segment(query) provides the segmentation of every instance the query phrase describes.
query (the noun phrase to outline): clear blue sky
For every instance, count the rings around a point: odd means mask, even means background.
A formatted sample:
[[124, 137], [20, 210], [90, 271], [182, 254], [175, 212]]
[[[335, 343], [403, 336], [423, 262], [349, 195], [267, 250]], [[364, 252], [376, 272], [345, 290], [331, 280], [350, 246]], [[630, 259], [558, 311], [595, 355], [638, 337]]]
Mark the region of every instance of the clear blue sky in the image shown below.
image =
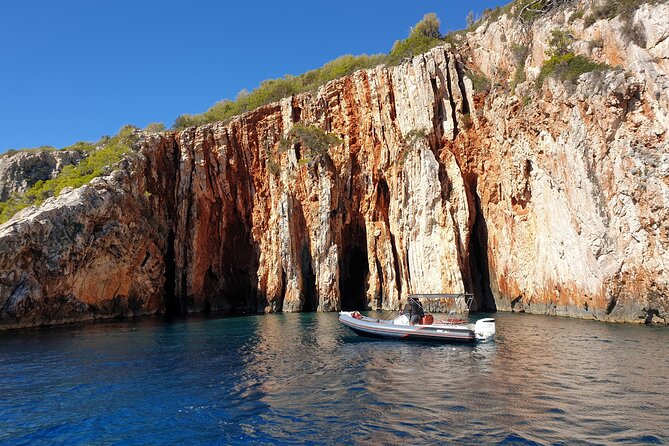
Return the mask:
[[265, 79], [303, 73], [341, 55], [387, 52], [395, 40], [406, 37], [410, 28], [427, 12], [435, 12], [442, 21], [442, 33], [463, 28], [469, 10], [479, 14], [486, 8], [507, 3], [499, 0], [472, 0], [465, 2], [450, 0], [340, 0], [331, 2], [311, 1], [133, 0], [96, 1], [92, 0], [19, 0], [3, 2], [0, 20], [0, 150], [48, 145], [62, 147], [80, 140], [95, 141], [103, 134], [114, 134], [123, 125], [129, 123], [142, 127], [151, 122], [162, 122], [169, 127], [180, 113], [200, 113], [222, 98], [234, 98], [242, 88], [251, 90]]

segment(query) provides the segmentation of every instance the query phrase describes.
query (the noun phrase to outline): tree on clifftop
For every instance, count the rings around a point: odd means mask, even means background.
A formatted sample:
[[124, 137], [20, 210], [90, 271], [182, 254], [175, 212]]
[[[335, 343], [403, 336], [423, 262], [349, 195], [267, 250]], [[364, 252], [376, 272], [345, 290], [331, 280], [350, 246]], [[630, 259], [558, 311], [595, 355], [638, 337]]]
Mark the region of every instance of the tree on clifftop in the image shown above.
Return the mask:
[[443, 43], [439, 29], [441, 23], [435, 13], [427, 13], [411, 30], [409, 35], [406, 39], [396, 41], [393, 46], [386, 60], [387, 64], [392, 65], [398, 64], [403, 60], [425, 52], [434, 47]]
[[440, 31], [440, 21], [435, 13], [431, 12], [424, 15], [423, 19], [416, 24], [411, 30], [409, 37], [414, 37], [420, 35], [425, 36], [431, 38], [439, 39], [442, 37]]

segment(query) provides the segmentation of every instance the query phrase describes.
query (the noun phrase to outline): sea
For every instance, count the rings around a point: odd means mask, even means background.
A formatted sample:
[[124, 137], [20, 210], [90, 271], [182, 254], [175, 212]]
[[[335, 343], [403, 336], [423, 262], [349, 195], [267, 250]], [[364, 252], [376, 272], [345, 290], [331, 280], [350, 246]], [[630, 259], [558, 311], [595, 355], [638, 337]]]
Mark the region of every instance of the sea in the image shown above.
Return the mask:
[[621, 325], [557, 317], [510, 313], [482, 314], [474, 317], [496, 317], [498, 334], [493, 342], [471, 345], [420, 343], [362, 338], [340, 324], [336, 313], [307, 313], [227, 317], [194, 317], [169, 321], [158, 318], [85, 324], [62, 327], [0, 332], [0, 445], [57, 445], [340, 444], [387, 445], [402, 444], [566, 445], [665, 444], [669, 441], [669, 327]]

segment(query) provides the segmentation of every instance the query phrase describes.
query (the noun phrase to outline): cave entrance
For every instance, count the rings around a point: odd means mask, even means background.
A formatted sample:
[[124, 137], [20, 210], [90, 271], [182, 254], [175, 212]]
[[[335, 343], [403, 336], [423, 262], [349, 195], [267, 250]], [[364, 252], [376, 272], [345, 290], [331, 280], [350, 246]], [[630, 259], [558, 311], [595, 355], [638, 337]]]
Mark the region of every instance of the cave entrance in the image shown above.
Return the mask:
[[[208, 292], [208, 299], [214, 299], [210, 308], [231, 313], [245, 313], [257, 311], [257, 293], [258, 285], [257, 281], [258, 259], [257, 249], [254, 245], [250, 232], [236, 212], [230, 220], [230, 225], [226, 228], [222, 246], [222, 253], [221, 265], [223, 266], [220, 278], [210, 271], [208, 271], [205, 282], [205, 289], [209, 288]], [[218, 293], [209, 291], [218, 288]]]
[[496, 306], [490, 285], [490, 275], [488, 259], [488, 236], [487, 225], [482, 210], [481, 201], [477, 191], [477, 177], [474, 177], [470, 182], [470, 190], [474, 198], [475, 210], [475, 219], [469, 246], [469, 258], [475, 304], [474, 309], [480, 311], [496, 311]]
[[344, 248], [340, 264], [340, 291], [342, 310], [349, 311], [367, 309], [366, 294], [366, 282], [369, 272], [369, 268], [366, 247], [366, 232], [363, 225], [359, 223], [353, 223], [349, 228], [345, 229], [343, 244]]
[[305, 243], [302, 248], [300, 257], [301, 261], [303, 288], [303, 294], [304, 300], [301, 311], [306, 312], [316, 311], [318, 308], [318, 296], [316, 290], [316, 278], [312, 264], [313, 260], [310, 251], [309, 243]]

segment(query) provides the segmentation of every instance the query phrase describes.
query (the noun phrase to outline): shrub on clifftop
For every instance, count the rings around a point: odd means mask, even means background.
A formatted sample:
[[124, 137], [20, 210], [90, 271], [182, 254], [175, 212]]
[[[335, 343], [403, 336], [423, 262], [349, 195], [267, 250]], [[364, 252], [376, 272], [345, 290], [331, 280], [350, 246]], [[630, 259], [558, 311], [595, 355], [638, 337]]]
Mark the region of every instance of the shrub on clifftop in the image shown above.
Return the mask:
[[250, 92], [243, 90], [238, 95], [234, 101], [227, 99], [219, 101], [202, 114], [185, 114], [178, 117], [173, 124], [174, 130], [180, 130], [192, 126], [227, 120], [235, 116], [259, 107], [302, 92], [313, 91], [328, 82], [351, 74], [357, 70], [373, 68], [381, 64], [392, 65], [399, 64], [405, 59], [425, 52], [434, 47], [444, 43], [439, 30], [440, 22], [435, 13], [427, 13], [411, 30], [409, 35], [406, 39], [396, 41], [389, 54], [365, 55], [358, 56], [346, 55], [329, 62], [321, 67], [298, 76], [286, 75], [282, 78], [263, 81], [257, 88]]
[[239, 93], [234, 101], [225, 99], [216, 103], [204, 113], [193, 115], [187, 114], [179, 116], [172, 125], [174, 129], [179, 130], [191, 126], [220, 121], [225, 121], [237, 115], [254, 109], [266, 104], [306, 91], [314, 91], [320, 86], [331, 80], [351, 74], [359, 69], [372, 68], [384, 62], [384, 55], [363, 55], [359, 56], [345, 55], [327, 63], [322, 67], [298, 76], [287, 75], [282, 78], [263, 81], [257, 88], [250, 92], [243, 90]]
[[423, 19], [416, 24], [412, 29], [410, 33], [409, 37], [413, 37], [418, 35], [422, 35], [430, 38], [441, 39], [440, 27], [441, 23], [435, 13], [428, 13], [424, 15]]

